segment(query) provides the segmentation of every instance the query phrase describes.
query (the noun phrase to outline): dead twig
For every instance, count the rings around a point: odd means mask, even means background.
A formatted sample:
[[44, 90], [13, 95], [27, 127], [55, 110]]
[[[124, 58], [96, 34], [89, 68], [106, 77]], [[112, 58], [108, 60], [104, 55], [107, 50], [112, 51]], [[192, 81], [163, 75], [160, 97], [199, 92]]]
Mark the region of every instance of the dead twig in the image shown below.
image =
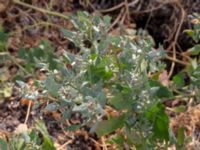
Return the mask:
[[64, 144], [57, 148], [57, 150], [65, 150], [67, 145], [71, 144], [73, 141], [74, 140], [70, 140], [64, 143]]
[[188, 108], [191, 108], [194, 101], [194, 97], [196, 93], [195, 94], [195, 90], [193, 90], [191, 94], [192, 95], [189, 100], [188, 104]]
[[13, 0], [14, 3], [18, 5], [20, 5], [24, 7], [30, 8], [40, 12], [55, 16], [65, 19], [67, 19], [68, 21], [69, 17], [63, 14], [57, 12], [51, 11], [41, 8], [35, 6], [22, 2], [18, 0]]
[[[171, 67], [168, 75], [168, 79], [172, 76], [175, 66], [175, 61], [172, 61]], [[176, 60], [176, 52], [175, 43], [173, 43], [173, 49], [172, 47], [173, 51], [173, 60]]]
[[173, 62], [186, 66], [188, 63], [174, 58], [175, 57], [166, 56], [165, 58]]
[[25, 124], [27, 124], [28, 119], [30, 115], [31, 106], [32, 102], [33, 101], [29, 100], [27, 111], [26, 116], [24, 123]]
[[138, 3], [139, 1], [140, 0], [135, 0], [131, 2], [130, 3], [126, 2], [126, 0], [125, 1], [121, 3], [108, 9], [106, 9], [98, 10], [102, 13], [106, 13], [111, 12], [120, 8], [124, 6], [127, 7], [132, 7]]
[[[143, 10], [139, 11], [132, 11], [131, 14], [142, 14], [152, 12], [157, 10], [168, 4], [178, 3], [177, 2], [177, 0], [173, 0], [164, 2], [163, 1], [159, 3], [162, 3], [156, 7], [154, 7], [150, 9]], [[130, 4], [129, 6], [131, 6]]]
[[[179, 25], [178, 26], [176, 34], [175, 32], [174, 41], [172, 43], [173, 57], [173, 59], [176, 60], [176, 45], [180, 31], [185, 17], [185, 12], [182, 6], [180, 5], [182, 4], [177, 3], [177, 6], [180, 8], [181, 12], [181, 16]], [[171, 65], [170, 72], [169, 70], [168, 78], [170, 78], [173, 73], [175, 65], [175, 62], [173, 61]]]
[[105, 145], [105, 141], [104, 137], [101, 138], [103, 150], [108, 150], [107, 147], [106, 143]]
[[11, 32], [8, 34], [11, 36], [18, 33], [32, 28], [40, 26], [51, 26], [59, 29], [64, 27], [61, 26], [53, 23], [47, 22], [41, 21], [43, 22], [41, 22], [31, 25], [26, 26], [19, 31]]
[[128, 0], [125, 0], [124, 2], [125, 4], [126, 14], [128, 22], [130, 21], [130, 15], [128, 3]]
[[109, 29], [109, 31], [117, 24], [122, 16], [123, 12], [124, 14], [124, 8], [123, 10], [122, 8], [120, 13], [110, 26]]

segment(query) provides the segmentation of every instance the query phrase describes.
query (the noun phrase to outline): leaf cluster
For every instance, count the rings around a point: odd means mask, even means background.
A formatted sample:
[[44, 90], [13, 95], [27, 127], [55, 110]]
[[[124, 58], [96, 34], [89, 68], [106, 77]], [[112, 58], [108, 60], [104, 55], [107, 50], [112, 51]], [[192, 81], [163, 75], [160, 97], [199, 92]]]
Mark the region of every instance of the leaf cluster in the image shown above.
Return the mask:
[[[62, 110], [61, 122], [71, 118], [74, 113], [80, 113], [82, 120], [80, 124], [76, 124], [66, 127], [66, 130], [75, 130], [86, 125], [90, 127], [90, 132], [95, 132], [99, 137], [102, 136], [113, 134], [112, 139], [108, 142], [117, 144], [120, 149], [124, 144], [139, 149], [150, 149], [166, 147], [177, 142], [174, 136], [169, 129], [169, 119], [165, 112], [165, 108], [162, 103], [163, 99], [174, 99], [173, 91], [162, 85], [158, 80], [157, 74], [163, 71], [165, 65], [160, 61], [165, 55], [164, 51], [161, 46], [156, 50], [153, 48], [154, 44], [151, 38], [144, 38], [138, 33], [118, 35], [111, 35], [108, 31], [111, 19], [110, 17], [106, 16], [102, 18], [98, 16], [92, 16], [85, 12], [78, 12], [76, 16], [71, 16], [71, 21], [74, 26], [74, 31], [70, 31], [65, 29], [61, 29], [61, 33], [78, 48], [80, 49], [79, 53], [73, 54], [66, 51], [59, 57], [55, 54], [52, 47], [48, 42], [44, 41], [36, 48], [26, 51], [22, 48], [18, 55], [26, 61], [25, 68], [31, 72], [37, 67], [42, 70], [46, 71], [47, 78], [43, 81], [39, 80], [35, 80], [36, 92], [32, 97], [34, 99], [43, 98], [49, 101], [49, 104], [46, 106], [45, 111], [51, 111]], [[199, 89], [199, 65], [196, 65], [196, 68], [191, 69], [190, 76], [192, 82], [191, 86], [195, 86], [196, 89]], [[173, 79], [174, 84], [179, 88], [184, 85], [183, 74], [178, 74]], [[118, 113], [116, 115], [112, 115], [107, 112], [107, 107]], [[27, 91], [29, 90], [25, 83], [19, 82]], [[31, 96], [30, 92], [24, 91], [24, 96]]]

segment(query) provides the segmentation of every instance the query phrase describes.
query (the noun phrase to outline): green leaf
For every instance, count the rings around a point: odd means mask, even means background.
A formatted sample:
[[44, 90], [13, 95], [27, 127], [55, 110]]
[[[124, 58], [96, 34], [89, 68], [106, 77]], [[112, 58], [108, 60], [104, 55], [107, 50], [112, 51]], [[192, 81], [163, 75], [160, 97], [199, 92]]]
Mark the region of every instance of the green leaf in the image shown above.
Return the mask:
[[173, 77], [173, 81], [177, 87], [183, 87], [185, 84], [184, 78], [184, 74], [183, 73], [179, 73]]
[[114, 96], [107, 102], [116, 109], [119, 110], [127, 109], [131, 109], [133, 105], [134, 102], [132, 98], [132, 90], [128, 85], [124, 85], [117, 83], [115, 83], [114, 88], [118, 90], [112, 94]]
[[116, 135], [112, 137], [113, 138], [108, 141], [108, 143], [112, 144], [116, 144], [118, 149], [121, 150], [124, 148], [124, 143], [126, 140], [124, 136], [125, 135], [119, 134]]
[[6, 49], [7, 42], [8, 36], [4, 31], [1, 25], [0, 26], [0, 51], [5, 51]]
[[103, 19], [103, 21], [107, 28], [108, 26], [109, 28], [109, 26], [111, 22], [111, 17], [109, 16], [104, 16]]
[[36, 130], [34, 129], [30, 132], [29, 136], [31, 141], [33, 141], [37, 144], [39, 145], [40, 141], [40, 138], [39, 138]]
[[19, 150], [23, 150], [25, 146], [25, 140], [22, 138], [20, 136], [18, 140], [17, 138], [16, 149]]
[[[109, 39], [105, 39], [101, 41], [100, 42], [98, 45], [98, 49], [101, 53], [102, 54], [106, 53], [105, 52], [105, 51], [108, 47], [110, 43]], [[104, 52], [104, 53], [103, 53], [103, 52]]]
[[176, 107], [172, 110], [177, 113], [178, 113], [186, 111], [187, 107], [182, 105], [180, 106]]
[[188, 50], [188, 51], [191, 55], [196, 56], [200, 54], [200, 44], [196, 44], [196, 45]]
[[61, 120], [64, 121], [71, 118], [72, 112], [71, 110], [66, 110], [62, 113], [62, 117]]
[[0, 43], [5, 42], [6, 42], [8, 37], [6, 33], [0, 30]]
[[104, 92], [102, 91], [101, 90], [97, 96], [97, 99], [101, 106], [104, 107], [106, 103], [106, 96]]
[[45, 125], [44, 122], [40, 121], [37, 121], [36, 123], [36, 127], [41, 133], [43, 137], [43, 141], [44, 140], [42, 145], [42, 149], [47, 150], [55, 150], [55, 148], [53, 144], [52, 140], [51, 140]]
[[78, 124], [79, 125], [72, 125], [65, 128], [65, 130], [72, 131], [74, 131], [80, 129], [82, 125]]
[[89, 16], [88, 12], [83, 11], [85, 12], [82, 11], [78, 11], [77, 15], [79, 19], [81, 22], [90, 23], [90, 22], [89, 18], [88, 20]]
[[160, 103], [157, 104], [152, 107], [151, 108], [146, 114], [146, 115], [148, 119], [152, 124], [153, 128], [153, 138], [154, 138], [158, 139], [162, 141], [163, 140], [167, 140], [168, 142], [169, 138], [169, 119], [166, 113], [165, 114], [165, 109], [163, 105]]
[[61, 30], [65, 37], [71, 41], [72, 41], [76, 38], [77, 34], [76, 33], [65, 29], [61, 29]]
[[[197, 86], [200, 90], [200, 64], [195, 64], [197, 65], [193, 66], [191, 64], [187, 66], [186, 70], [190, 78], [191, 84]], [[198, 92], [195, 93], [198, 94]]]
[[194, 32], [194, 31], [190, 29], [187, 29], [183, 31], [186, 33], [191, 37], [193, 37], [195, 33]]
[[149, 83], [152, 88], [156, 88], [157, 90], [152, 93], [153, 95], [154, 96], [158, 98], [172, 98], [173, 96], [172, 90], [171, 92], [167, 87], [166, 87], [162, 85], [162, 84], [157, 81], [152, 80], [150, 81], [149, 82]]
[[[103, 88], [103, 84], [101, 81], [97, 83], [96, 84], [92, 89], [88, 89], [84, 88], [85, 89], [82, 88], [84, 91], [86, 95], [86, 92], [87, 92], [87, 95], [92, 95], [90, 96], [96, 97], [97, 100], [102, 107], [104, 107], [107, 101], [105, 92], [104, 92]], [[86, 84], [87, 86], [87, 81]], [[84, 90], [88, 90], [86, 91]]]
[[94, 83], [96, 83], [102, 80], [104, 81], [108, 81], [112, 76], [113, 74], [112, 70], [110, 70], [107, 66], [103, 66], [103, 64], [99, 64], [97, 65], [93, 65], [89, 66], [89, 67], [86, 74], [86, 79], [87, 77], [89, 81], [90, 80]]
[[184, 145], [185, 137], [184, 132], [184, 128], [183, 127], [179, 127], [178, 130], [177, 144], [178, 147], [183, 147]]
[[20, 48], [18, 52], [18, 56], [21, 58], [25, 59], [27, 56], [27, 52], [24, 48]]
[[100, 24], [101, 18], [100, 16], [94, 16], [93, 21], [94, 25], [97, 26]]
[[119, 93], [115, 95], [114, 96], [113, 98], [109, 100], [109, 104], [118, 110], [128, 109], [132, 108], [132, 100], [130, 99], [123, 98], [125, 97], [121, 94], [123, 93]]
[[58, 110], [59, 109], [59, 105], [58, 104], [54, 102], [55, 103], [51, 103], [46, 106], [44, 110], [47, 111], [51, 112], [54, 111]]
[[51, 70], [58, 69], [56, 70], [60, 69], [61, 66], [60, 61], [57, 56], [54, 52], [54, 49], [50, 42], [46, 40], [42, 40], [38, 46], [34, 48], [30, 48], [30, 49], [26, 51], [24, 48], [21, 48], [18, 53], [18, 56], [23, 59], [26, 63], [23, 64], [25, 69], [29, 72], [34, 72], [32, 71], [36, 68], [41, 68], [41, 64], [47, 68]]
[[3, 150], [8, 150], [7, 146], [7, 142], [0, 138], [0, 149]]
[[99, 137], [107, 135], [112, 132], [118, 129], [118, 128], [122, 128], [124, 126], [125, 120], [125, 115], [124, 115], [117, 117], [113, 118], [113, 117], [108, 120], [101, 121], [98, 126], [95, 132], [96, 132], [97, 136]]
[[44, 85], [46, 89], [47, 89], [49, 93], [56, 97], [58, 96], [58, 92], [61, 86], [61, 84], [56, 83], [53, 76], [52, 75], [50, 76], [45, 80]]

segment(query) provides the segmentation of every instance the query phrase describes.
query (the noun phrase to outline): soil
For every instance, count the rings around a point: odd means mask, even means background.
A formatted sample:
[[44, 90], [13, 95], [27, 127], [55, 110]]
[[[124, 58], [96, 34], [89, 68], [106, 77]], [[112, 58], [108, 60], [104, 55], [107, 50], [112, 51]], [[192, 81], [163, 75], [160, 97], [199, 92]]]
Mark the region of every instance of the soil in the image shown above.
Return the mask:
[[[23, 0], [28, 4], [58, 12], [68, 16], [75, 13], [79, 10], [84, 10], [93, 13], [112, 16], [113, 23], [119, 15], [120, 19], [116, 24], [113, 24], [112, 30], [118, 29], [119, 22], [127, 28], [139, 29], [140, 28], [146, 29], [155, 41], [155, 48], [157, 48], [159, 44], [163, 44], [165, 49], [170, 53], [171, 50], [172, 52], [171, 43], [176, 42], [177, 51], [183, 52], [194, 45], [192, 39], [183, 32], [186, 29], [191, 29], [192, 25], [193, 13], [200, 13], [200, 0], [168, 0], [164, 1], [158, 0], [141, 0], [129, 7], [129, 14], [125, 13], [124, 6], [118, 8], [117, 6], [124, 2], [124, 0], [100, 0], [96, 1], [92, 0], [52, 0]], [[0, 0], [0, 23], [5, 30], [5, 32], [9, 34], [8, 47], [9, 52], [13, 54], [14, 58], [20, 47], [23, 47], [27, 49], [37, 46], [41, 39], [47, 39], [51, 41], [55, 48], [56, 52], [62, 51], [63, 49], [71, 51], [75, 53], [79, 50], [73, 46], [73, 44], [66, 40], [60, 32], [58, 27], [61, 26], [69, 29], [73, 28], [69, 21], [58, 17], [48, 15], [48, 14], [15, 4], [11, 1]], [[68, 132], [64, 131], [62, 126], [58, 123], [56, 123], [55, 115], [60, 116], [59, 112], [48, 114], [38, 114], [37, 111], [31, 110], [28, 124], [31, 128], [32, 123], [38, 118], [43, 118], [45, 121], [50, 134], [59, 146], [65, 145], [75, 150], [90, 149], [102, 149], [102, 139], [98, 139], [95, 134], [90, 134], [87, 128], [83, 128], [76, 132]], [[19, 124], [24, 123], [26, 117], [28, 105], [25, 105], [21, 103], [20, 91], [14, 86], [12, 95], [8, 98], [4, 99], [0, 104], [0, 132], [3, 131], [7, 134], [13, 132]], [[173, 126], [177, 126], [177, 120], [185, 120], [180, 118], [192, 118], [189, 116], [198, 116], [199, 112], [193, 112], [189, 111], [173, 120]], [[18, 68], [13, 69], [13, 64], [7, 65], [9, 64], [0, 64], [4, 67], [6, 65], [9, 71], [16, 73]], [[47, 22], [51, 22], [58, 26], [48, 26]], [[199, 120], [193, 125], [189, 124], [188, 126], [197, 126]], [[174, 107], [169, 101], [166, 105]], [[79, 120], [82, 118], [78, 117], [71, 120]], [[176, 71], [182, 67], [178, 65]], [[135, 2], [130, 0], [128, 2], [130, 3]], [[123, 14], [119, 12], [124, 11]]]

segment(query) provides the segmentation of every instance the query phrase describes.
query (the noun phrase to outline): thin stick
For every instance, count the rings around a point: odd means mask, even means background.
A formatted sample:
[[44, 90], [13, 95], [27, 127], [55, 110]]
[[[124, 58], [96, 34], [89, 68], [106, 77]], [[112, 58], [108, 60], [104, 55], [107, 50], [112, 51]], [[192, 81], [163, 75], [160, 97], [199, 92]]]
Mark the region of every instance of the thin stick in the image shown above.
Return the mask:
[[108, 9], [100, 10], [99, 11], [103, 13], [105, 13], [113, 11], [118, 9], [124, 6], [124, 2], [121, 3]]
[[[177, 0], [172, 0], [170, 1], [165, 2], [161, 2], [161, 4], [156, 7], [154, 7], [154, 8], [141, 11], [132, 11], [133, 14], [137, 14], [135, 13], [139, 14], [148, 13], [154, 11], [155, 11], [161, 8], [165, 5], [170, 4], [177, 3]], [[130, 7], [131, 2], [129, 5]], [[134, 2], [133, 0], [132, 4]], [[131, 4], [131, 6], [132, 6], [132, 5]]]
[[[168, 79], [172, 76], [175, 66], [175, 62], [173, 61], [172, 62], [171, 67], [168, 75]], [[175, 44], [173, 44], [173, 60], [175, 60], [176, 60], [176, 51]]]
[[[178, 55], [188, 60], [190, 60], [189, 54], [190, 55], [188, 52], [183, 52], [179, 53], [181, 52], [176, 52], [176, 55]], [[174, 52], [168, 51], [166, 52], [168, 53], [172, 53]]]
[[124, 4], [125, 2], [126, 14], [128, 22], [130, 22], [130, 15], [129, 11], [128, 0], [125, 0]]
[[101, 138], [103, 149], [104, 150], [108, 150], [107, 147], [106, 143], [105, 145], [105, 141], [104, 137]]
[[109, 31], [117, 24], [122, 16], [122, 15], [124, 11], [124, 8], [123, 10], [122, 8], [120, 13], [110, 26], [109, 29]]
[[103, 145], [99, 143], [95, 140], [93, 138], [89, 137], [90, 140], [97, 145], [101, 147], [103, 147]]
[[185, 66], [189, 63], [176, 59], [172, 58], [174, 57], [166, 56], [165, 58], [172, 61], [176, 63], [178, 63]]
[[[177, 31], [174, 38], [174, 42], [172, 43], [173, 45], [172, 44], [173, 52], [173, 59], [176, 60], [176, 45], [180, 31], [184, 20], [185, 14], [184, 9], [179, 5], [177, 6], [179, 6], [181, 10], [181, 15], [182, 13], [180, 23], [177, 29]], [[172, 63], [168, 77], [169, 79], [173, 73], [175, 65], [175, 64], [174, 60]]]
[[47, 13], [47, 14], [55, 16], [66, 19], [67, 19], [68, 21], [69, 17], [63, 14], [57, 12], [51, 11], [37, 7], [26, 3], [22, 2], [18, 0], [13, 0], [14, 3], [19, 5], [33, 9], [39, 11], [43, 13]]
[[18, 63], [15, 58], [8, 53], [8, 56], [11, 60], [12, 61], [26, 74], [31, 74], [26, 70], [25, 70], [23, 66]]
[[[103, 13], [107, 13], [118, 9], [124, 6], [125, 6], [125, 2], [123, 2], [119, 4], [110, 8], [102, 10], [98, 10]], [[127, 4], [128, 7], [133, 6], [139, 2], [139, 0], [136, 0]]]
[[23, 31], [33, 28], [39, 26], [50, 26], [58, 28], [64, 28], [59, 25], [53, 23], [47, 22], [40, 22], [32, 25], [29, 25], [23, 28], [19, 31], [11, 32], [8, 34], [11, 36], [20, 32]]
[[28, 107], [25, 120], [24, 123], [25, 124], [27, 124], [28, 119], [30, 115], [30, 111], [32, 102], [33, 101], [29, 100]]
[[121, 21], [120, 22], [120, 23], [122, 26], [126, 17], [126, 12], [122, 17]]
[[0, 52], [0, 56], [11, 55], [7, 52]]
[[72, 143], [73, 141], [74, 140], [70, 140], [64, 143], [64, 144], [57, 148], [59, 149], [56, 150], [61, 150], [66, 149], [66, 147], [67, 145]]
[[193, 107], [192, 106], [193, 100], [194, 102], [195, 91], [193, 90], [191, 94], [193, 96], [190, 97], [188, 105], [189, 105], [189, 108]]

